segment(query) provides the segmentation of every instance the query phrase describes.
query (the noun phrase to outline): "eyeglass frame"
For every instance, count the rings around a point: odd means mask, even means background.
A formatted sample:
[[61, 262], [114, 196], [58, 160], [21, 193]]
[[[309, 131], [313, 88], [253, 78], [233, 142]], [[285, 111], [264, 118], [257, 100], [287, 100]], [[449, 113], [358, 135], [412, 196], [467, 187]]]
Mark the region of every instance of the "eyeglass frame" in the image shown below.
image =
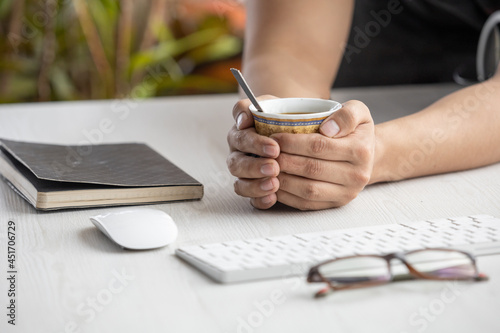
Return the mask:
[[[307, 277], [307, 282], [311, 283], [322, 282], [328, 284], [328, 289], [323, 289], [316, 293], [315, 297], [320, 297], [326, 295], [328, 290], [329, 292], [376, 286], [398, 281], [418, 279], [444, 281], [456, 280], [465, 281], [483, 281], [488, 280], [488, 276], [479, 272], [477, 267], [476, 258], [468, 252], [456, 249], [442, 248], [427, 248], [414, 250], [388, 253], [384, 255], [368, 254], [363, 254], [336, 258], [325, 261], [310, 268]], [[336, 261], [362, 257], [383, 258], [386, 262], [389, 275], [389, 279], [385, 280], [374, 280], [363, 282], [358, 282], [337, 286], [333, 285], [331, 281], [325, 278], [319, 271], [319, 267], [329, 264]], [[436, 251], [455, 252], [463, 254], [470, 259], [474, 269], [474, 276], [468, 277], [439, 277], [426, 274], [415, 269], [404, 257], [410, 254], [426, 251]], [[394, 275], [392, 271], [391, 259], [399, 259], [407, 268], [410, 274], [398, 275]]]

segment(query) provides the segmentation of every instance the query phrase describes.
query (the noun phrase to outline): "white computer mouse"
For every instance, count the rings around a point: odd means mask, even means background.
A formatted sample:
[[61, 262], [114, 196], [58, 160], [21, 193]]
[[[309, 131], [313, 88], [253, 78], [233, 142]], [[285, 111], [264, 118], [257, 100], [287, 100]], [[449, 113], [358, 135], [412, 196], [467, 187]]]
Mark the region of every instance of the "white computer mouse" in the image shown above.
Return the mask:
[[178, 234], [178, 229], [172, 218], [166, 213], [160, 210], [147, 208], [125, 208], [108, 213], [91, 217], [90, 219], [93, 224], [114, 242], [125, 249], [138, 250], [152, 249], [162, 247], [174, 242]]

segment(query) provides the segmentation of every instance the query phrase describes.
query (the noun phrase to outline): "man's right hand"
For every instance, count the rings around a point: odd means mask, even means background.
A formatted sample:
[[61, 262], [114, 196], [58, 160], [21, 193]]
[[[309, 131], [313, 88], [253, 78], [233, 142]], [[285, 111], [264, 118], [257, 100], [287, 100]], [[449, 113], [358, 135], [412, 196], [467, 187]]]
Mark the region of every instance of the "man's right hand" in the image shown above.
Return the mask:
[[[277, 197], [275, 193], [279, 188], [279, 182], [277, 177], [280, 172], [279, 166], [276, 160], [280, 153], [280, 148], [277, 142], [268, 137], [257, 134], [254, 127], [253, 117], [249, 109], [251, 103], [248, 99], [244, 99], [235, 104], [232, 112], [236, 123], [229, 132], [227, 138], [230, 149], [230, 153], [227, 159], [227, 163], [229, 170], [237, 179], [234, 184], [235, 191], [238, 195], [251, 198], [251, 204], [255, 207], [261, 209], [266, 209], [272, 207], [277, 201]], [[275, 98], [275, 96], [265, 95], [258, 98], [260, 100]]]

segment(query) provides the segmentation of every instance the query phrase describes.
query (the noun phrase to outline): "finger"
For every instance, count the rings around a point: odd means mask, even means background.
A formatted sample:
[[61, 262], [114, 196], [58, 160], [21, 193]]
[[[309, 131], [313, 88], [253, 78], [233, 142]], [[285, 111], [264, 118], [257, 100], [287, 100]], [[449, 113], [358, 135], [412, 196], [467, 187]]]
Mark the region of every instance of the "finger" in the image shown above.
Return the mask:
[[252, 206], [259, 209], [267, 209], [272, 207], [277, 201], [277, 197], [275, 193], [273, 193], [266, 196], [257, 198], [252, 198], [251, 201]]
[[242, 152], [255, 154], [260, 156], [274, 158], [278, 156], [280, 151], [278, 143], [274, 140], [256, 133], [255, 128], [248, 128], [243, 130], [239, 130], [234, 126], [229, 132], [227, 138], [231, 151], [235, 151], [237, 150]]
[[328, 137], [333, 137], [337, 138], [344, 137], [353, 132], [360, 124], [371, 123], [373, 122], [369, 109], [365, 104], [359, 101], [352, 100], [343, 104], [342, 108], [335, 112], [322, 122], [319, 132]]
[[[236, 122], [236, 127], [241, 130], [246, 128], [253, 127], [254, 122], [253, 117], [249, 108], [251, 104], [250, 99], [244, 99], [237, 102], [234, 106], [232, 112], [233, 117]], [[276, 96], [268, 95], [264, 95], [257, 97], [258, 101], [268, 99], [277, 98]]]
[[276, 177], [280, 171], [279, 163], [273, 159], [251, 157], [239, 151], [234, 151], [228, 155], [226, 162], [229, 170], [232, 175], [241, 178], [253, 178]]
[[319, 159], [334, 161], [347, 161], [351, 159], [351, 155], [347, 143], [342, 140], [336, 140], [317, 133], [306, 134], [277, 133], [272, 135], [270, 138], [277, 142], [280, 148], [280, 153], [286, 153], [296, 155], [306, 156]]
[[294, 208], [305, 211], [310, 210], [318, 210], [331, 208], [338, 207], [334, 202], [330, 202], [308, 201], [301, 198], [285, 191], [280, 190], [276, 193], [277, 201]]
[[232, 111], [233, 117], [236, 122], [236, 127], [241, 130], [248, 128], [253, 126], [253, 118], [249, 109], [251, 103], [249, 99], [244, 99], [237, 102], [234, 106]]
[[[370, 141], [371, 136], [361, 134], [366, 129], [361, 129], [360, 134], [339, 139], [329, 138], [317, 133], [309, 134], [296, 134], [282, 133], [274, 134], [270, 137], [277, 142], [280, 148], [280, 153], [286, 153], [294, 155], [298, 155], [330, 161], [343, 161], [358, 165], [364, 163], [369, 160], [373, 149], [373, 145]], [[372, 130], [372, 126], [367, 126], [367, 131]]]
[[238, 178], [234, 183], [234, 191], [240, 196], [253, 198], [266, 196], [275, 192], [279, 189], [279, 180], [275, 177], [269, 177], [271, 178], [257, 179], [244, 179]]
[[307, 201], [330, 202], [337, 206], [348, 203], [355, 198], [360, 189], [331, 183], [313, 180], [298, 176], [281, 173], [278, 177], [280, 186], [279, 189], [294, 195]]
[[276, 160], [279, 166], [279, 171], [282, 173], [305, 177], [313, 180], [326, 181], [330, 183], [345, 184], [351, 183], [357, 175], [355, 175], [356, 168], [353, 167], [351, 163], [341, 161], [337, 162], [328, 161], [320, 159], [284, 153], [281, 153]]

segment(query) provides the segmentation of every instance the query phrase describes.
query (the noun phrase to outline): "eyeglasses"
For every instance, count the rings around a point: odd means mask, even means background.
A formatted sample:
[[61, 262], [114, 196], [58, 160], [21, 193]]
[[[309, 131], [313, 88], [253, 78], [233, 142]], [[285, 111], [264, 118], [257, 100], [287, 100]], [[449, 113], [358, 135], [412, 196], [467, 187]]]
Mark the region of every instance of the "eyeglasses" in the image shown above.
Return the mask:
[[[434, 280], [458, 280], [481, 281], [488, 280], [487, 276], [478, 272], [475, 258], [469, 253], [461, 250], [432, 248], [404, 252], [400, 252], [383, 255], [358, 255], [334, 259], [319, 264], [310, 268], [307, 279], [309, 283], [325, 282], [327, 287], [317, 292], [314, 297], [323, 297], [335, 291], [360, 288], [374, 286], [396, 281], [419, 279]], [[391, 265], [393, 259], [399, 260], [399, 265]], [[394, 275], [394, 272], [400, 273], [402, 271], [406, 273]]]

